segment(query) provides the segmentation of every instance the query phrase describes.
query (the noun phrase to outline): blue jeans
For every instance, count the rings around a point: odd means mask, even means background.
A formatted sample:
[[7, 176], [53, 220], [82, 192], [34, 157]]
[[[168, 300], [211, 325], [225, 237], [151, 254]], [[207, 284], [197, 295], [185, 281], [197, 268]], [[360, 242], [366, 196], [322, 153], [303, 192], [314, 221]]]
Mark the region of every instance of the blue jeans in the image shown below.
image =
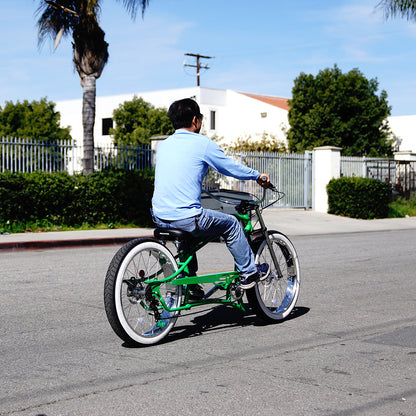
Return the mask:
[[153, 220], [158, 227], [165, 228], [175, 228], [189, 232], [196, 238], [208, 239], [221, 236], [225, 239], [226, 244], [234, 259], [236, 267], [242, 277], [248, 276], [258, 271], [254, 259], [254, 255], [238, 220], [233, 216], [218, 211], [203, 209], [202, 213], [197, 216], [175, 221], [165, 221], [153, 215]]

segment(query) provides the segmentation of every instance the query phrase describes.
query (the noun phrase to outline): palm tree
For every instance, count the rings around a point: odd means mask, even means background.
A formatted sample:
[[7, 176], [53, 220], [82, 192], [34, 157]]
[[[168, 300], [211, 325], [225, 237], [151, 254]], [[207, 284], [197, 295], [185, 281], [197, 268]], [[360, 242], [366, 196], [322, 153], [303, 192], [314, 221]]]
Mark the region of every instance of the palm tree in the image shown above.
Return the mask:
[[[81, 85], [83, 89], [83, 107], [82, 111], [83, 129], [83, 173], [88, 174], [94, 172], [94, 138], [93, 134], [95, 119], [96, 80], [101, 74], [108, 60], [108, 43], [104, 40], [105, 34], [99, 25], [98, 21], [101, 9], [102, 0], [41, 0], [37, 12], [40, 16], [37, 23], [39, 30], [38, 34], [39, 44], [42, 44], [47, 37], [51, 37], [55, 42], [55, 50], [63, 36], [72, 35], [73, 61], [80, 78]], [[150, 0], [122, 0], [123, 4], [134, 20], [137, 10], [141, 8], [143, 14]]]
[[399, 16], [405, 18], [409, 20], [416, 20], [416, 0], [383, 0], [379, 2], [378, 7], [383, 9], [386, 18], [393, 18]]

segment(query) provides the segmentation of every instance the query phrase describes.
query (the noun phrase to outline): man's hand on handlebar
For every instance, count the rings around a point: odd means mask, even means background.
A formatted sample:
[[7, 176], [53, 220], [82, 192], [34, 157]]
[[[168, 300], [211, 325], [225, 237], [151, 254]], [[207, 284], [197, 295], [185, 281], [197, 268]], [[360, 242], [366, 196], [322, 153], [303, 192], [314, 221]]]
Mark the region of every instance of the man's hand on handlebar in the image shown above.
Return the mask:
[[266, 173], [260, 173], [260, 175], [258, 179], [256, 180], [259, 185], [267, 189], [270, 185], [270, 175]]

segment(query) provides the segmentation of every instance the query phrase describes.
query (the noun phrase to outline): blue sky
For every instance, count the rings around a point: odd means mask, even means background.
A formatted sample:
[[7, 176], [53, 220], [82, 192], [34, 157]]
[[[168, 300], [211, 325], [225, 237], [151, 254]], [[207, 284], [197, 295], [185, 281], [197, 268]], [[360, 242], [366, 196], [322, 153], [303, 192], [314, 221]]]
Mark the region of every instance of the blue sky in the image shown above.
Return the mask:
[[[211, 67], [201, 74], [201, 86], [286, 97], [290, 97], [294, 79], [302, 72], [316, 75], [319, 70], [338, 65], [344, 73], [356, 67], [368, 78], [378, 78], [380, 90], [386, 90], [393, 115], [416, 114], [416, 24], [399, 18], [385, 21], [381, 11], [374, 9], [380, 0], [256, 0], [151, 0], [143, 20], [139, 14], [134, 22], [123, 7], [121, 1], [103, 0], [101, 24], [109, 44], [110, 59], [97, 83], [98, 96], [196, 86], [195, 70], [183, 66], [184, 60], [193, 65], [195, 60], [185, 57], [184, 53], [196, 53], [215, 57], [205, 63]], [[35, 100], [45, 97], [52, 101], [82, 98], [78, 75], [73, 68], [70, 38], [63, 39], [54, 53], [52, 42], [45, 43], [42, 48], [38, 48], [35, 12], [40, 0], [0, 0], [0, 106], [6, 101]]]

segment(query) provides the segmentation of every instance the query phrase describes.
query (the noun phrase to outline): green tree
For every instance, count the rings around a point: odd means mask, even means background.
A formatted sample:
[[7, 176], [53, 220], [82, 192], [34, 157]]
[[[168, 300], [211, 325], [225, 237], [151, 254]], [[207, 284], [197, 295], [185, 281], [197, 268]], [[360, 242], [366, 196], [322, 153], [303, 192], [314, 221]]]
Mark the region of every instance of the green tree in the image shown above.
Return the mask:
[[151, 104], [145, 101], [140, 97], [134, 96], [131, 101], [126, 101], [113, 111], [113, 119], [115, 123], [115, 128], [111, 129], [110, 133], [113, 137], [114, 143], [118, 145], [127, 144], [150, 144], [150, 137], [160, 135], [169, 135], [173, 133], [174, 129], [170, 120], [168, 117], [167, 110], [162, 108], [156, 108]]
[[[102, 0], [40, 0], [38, 11], [40, 16], [37, 23], [39, 28], [38, 37], [41, 44], [48, 36], [55, 40], [55, 48], [57, 47], [62, 36], [72, 35], [73, 61], [78, 72], [83, 90], [83, 107], [82, 111], [83, 129], [83, 146], [84, 150], [83, 163], [83, 170], [84, 174], [92, 173], [94, 169], [94, 138], [93, 134], [95, 118], [96, 81], [100, 76], [108, 60], [108, 43], [104, 40], [105, 34], [99, 24], [99, 18]], [[143, 13], [150, 0], [123, 0], [123, 4], [132, 17], [136, 16], [137, 11], [140, 7]]]
[[273, 135], [264, 132], [260, 138], [253, 138], [250, 136], [242, 138], [240, 137], [234, 142], [221, 144], [221, 147], [226, 150], [235, 151], [242, 151], [265, 152], [273, 152], [286, 153], [288, 150], [285, 143], [279, 140]]
[[29, 138], [43, 141], [70, 140], [71, 138], [69, 127], [62, 128], [60, 125], [60, 113], [55, 110], [55, 103], [48, 101], [45, 97], [38, 101], [29, 102], [26, 100], [22, 102], [17, 101], [16, 104], [10, 101], [6, 102], [4, 108], [0, 107], [0, 137], [8, 137]]
[[369, 80], [356, 68], [345, 74], [335, 65], [334, 68], [322, 70], [315, 76], [302, 73], [295, 79], [290, 102], [291, 108], [288, 115], [290, 127], [288, 133], [289, 147], [291, 151], [300, 152], [307, 150], [311, 150], [315, 147], [328, 145], [342, 147], [344, 155], [355, 156], [387, 156], [392, 154], [392, 144], [391, 133], [386, 119], [390, 114], [390, 108], [387, 101], [387, 94], [384, 90], [377, 96], [378, 82], [375, 78]]

